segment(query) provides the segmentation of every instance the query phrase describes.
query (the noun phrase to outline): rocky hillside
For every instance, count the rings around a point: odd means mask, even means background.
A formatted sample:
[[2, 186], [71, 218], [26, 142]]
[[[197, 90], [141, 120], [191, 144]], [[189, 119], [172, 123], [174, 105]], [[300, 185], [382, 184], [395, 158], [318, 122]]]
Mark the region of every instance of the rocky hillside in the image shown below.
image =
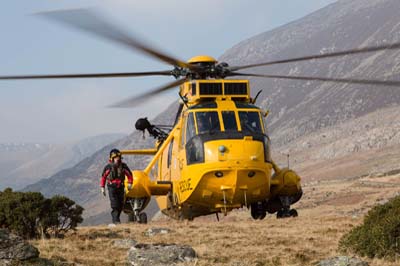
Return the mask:
[[[400, 8], [400, 2], [396, 0], [356, 0], [352, 1], [342, 0], [328, 6], [301, 19], [268, 32], [263, 33], [236, 45], [227, 51], [219, 60], [227, 62], [231, 65], [241, 65], [336, 51], [381, 44], [395, 42], [400, 40], [400, 22], [398, 15]], [[290, 142], [301, 136], [322, 128], [355, 118], [385, 107], [396, 106], [400, 103], [400, 88], [342, 84], [323, 82], [311, 82], [255, 78], [251, 80], [253, 94], [263, 88], [263, 92], [258, 101], [263, 107], [271, 110], [271, 116], [269, 122], [275, 145], [281, 146]], [[338, 58], [317, 60], [250, 69], [245, 71], [267, 74], [330, 77], [346, 78], [351, 77], [358, 78], [400, 80], [400, 50], [349, 56]]]
[[287, 159], [286, 154], [290, 155], [290, 165], [300, 173], [304, 180], [308, 181], [337, 178], [353, 178], [361, 176], [377, 175], [381, 175], [387, 172], [400, 172], [400, 136], [399, 132], [400, 126], [400, 107], [390, 107], [375, 111], [361, 117], [353, 119], [349, 119], [348, 121], [324, 128], [315, 132], [302, 136], [291, 142], [274, 149], [275, 160], [279, 161], [281, 164], [286, 165]]
[[61, 170], [71, 167], [85, 158], [91, 155], [105, 145], [125, 136], [122, 134], [105, 134], [91, 137], [73, 143], [59, 144], [33, 143], [0, 143], [0, 190], [9, 187], [16, 189], [20, 189], [39, 180], [44, 177], [49, 177]]

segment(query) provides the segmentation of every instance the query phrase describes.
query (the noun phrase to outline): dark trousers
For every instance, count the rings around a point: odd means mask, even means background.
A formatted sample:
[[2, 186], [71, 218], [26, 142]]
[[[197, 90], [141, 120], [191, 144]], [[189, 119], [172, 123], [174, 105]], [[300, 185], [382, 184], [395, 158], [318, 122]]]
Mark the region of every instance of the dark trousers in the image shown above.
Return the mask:
[[112, 220], [113, 223], [120, 223], [120, 215], [123, 208], [124, 200], [124, 188], [122, 184], [119, 188], [112, 184], [107, 186], [108, 188], [108, 192], [111, 206], [112, 210], [111, 212]]

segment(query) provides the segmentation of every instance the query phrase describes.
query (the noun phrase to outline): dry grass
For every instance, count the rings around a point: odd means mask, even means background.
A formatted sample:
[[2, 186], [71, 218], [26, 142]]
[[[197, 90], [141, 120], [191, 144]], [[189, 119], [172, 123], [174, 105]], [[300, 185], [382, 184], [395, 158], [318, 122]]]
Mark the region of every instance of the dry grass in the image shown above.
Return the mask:
[[[218, 222], [213, 217], [202, 219], [197, 219], [192, 222], [162, 221], [155, 221], [145, 225], [122, 225], [116, 228], [110, 229], [106, 227], [82, 227], [75, 233], [69, 234], [63, 239], [38, 240], [32, 243], [39, 248], [42, 257], [60, 260], [59, 265], [125, 265], [127, 249], [113, 248], [112, 244], [115, 239], [130, 238], [142, 243], [170, 243], [187, 244], [193, 247], [198, 255], [197, 261], [185, 264], [198, 266], [207, 265], [222, 265], [243, 266], [247, 265], [262, 266], [297, 265], [313, 265], [320, 260], [333, 256], [342, 255], [337, 250], [338, 242], [342, 235], [361, 222], [364, 213], [377, 202], [383, 201], [398, 192], [399, 176], [376, 178], [365, 178], [346, 182], [340, 181], [328, 181], [305, 185], [305, 195], [301, 203], [297, 207], [301, 216], [297, 218], [278, 220], [272, 214], [262, 221], [253, 221], [247, 210], [239, 210], [229, 215]], [[149, 227], [167, 227], [173, 231], [169, 234], [150, 237], [143, 236], [143, 232]], [[389, 266], [400, 265], [400, 262], [391, 262], [380, 260], [367, 260], [371, 266]]]

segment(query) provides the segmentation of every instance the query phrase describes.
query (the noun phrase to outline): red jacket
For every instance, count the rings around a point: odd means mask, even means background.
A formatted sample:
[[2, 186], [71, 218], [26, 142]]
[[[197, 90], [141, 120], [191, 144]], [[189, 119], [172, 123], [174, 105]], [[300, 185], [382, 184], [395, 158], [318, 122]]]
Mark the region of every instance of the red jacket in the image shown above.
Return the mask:
[[105, 187], [105, 186], [107, 180], [107, 184], [114, 184], [118, 187], [119, 187], [124, 184], [125, 176], [128, 178], [128, 183], [131, 184], [133, 183], [133, 178], [132, 173], [128, 166], [124, 163], [122, 162], [118, 165], [114, 165], [114, 164], [110, 162], [104, 168], [100, 182], [100, 187]]

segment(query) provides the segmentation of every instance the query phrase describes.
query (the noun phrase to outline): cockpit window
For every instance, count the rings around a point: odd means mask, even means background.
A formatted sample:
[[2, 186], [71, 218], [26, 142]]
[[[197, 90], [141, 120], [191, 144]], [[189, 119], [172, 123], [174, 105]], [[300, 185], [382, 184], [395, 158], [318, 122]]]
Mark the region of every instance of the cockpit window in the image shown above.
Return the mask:
[[243, 132], [256, 133], [262, 133], [262, 131], [259, 113], [250, 111], [249, 112], [245, 111], [240, 111], [239, 114], [239, 118], [241, 123], [241, 127]]
[[225, 131], [230, 130], [237, 130], [237, 124], [235, 116], [235, 112], [233, 111], [222, 111], [222, 114]]
[[220, 131], [220, 124], [218, 116], [218, 113], [215, 111], [211, 111], [207, 112], [196, 112], [196, 116], [197, 130], [198, 134]]
[[189, 113], [188, 115], [186, 131], [186, 144], [194, 135], [195, 137], [195, 130], [194, 117], [193, 113]]

